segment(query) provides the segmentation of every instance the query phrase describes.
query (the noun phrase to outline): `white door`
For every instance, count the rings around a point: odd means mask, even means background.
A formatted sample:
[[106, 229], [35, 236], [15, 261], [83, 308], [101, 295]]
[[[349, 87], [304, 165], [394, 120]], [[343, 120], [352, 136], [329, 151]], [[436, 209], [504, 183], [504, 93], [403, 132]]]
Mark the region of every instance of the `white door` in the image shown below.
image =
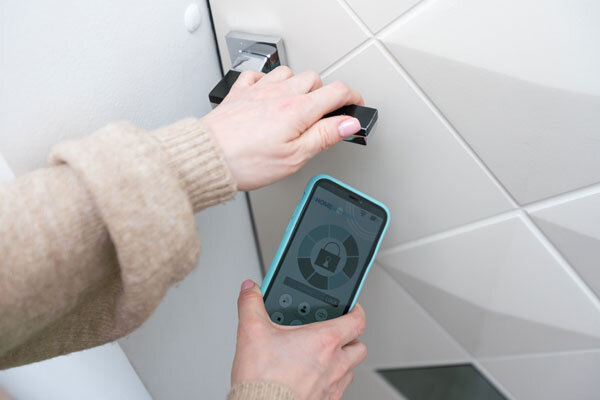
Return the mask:
[[[50, 146], [60, 140], [86, 135], [112, 121], [127, 120], [144, 129], [152, 129], [189, 116], [201, 116], [210, 110], [207, 94], [221, 76], [208, 8], [205, 1], [183, 0], [86, 1], [66, 0], [52, 2], [7, 0], [0, 2], [0, 153], [17, 176], [43, 165]], [[229, 372], [234, 351], [237, 316], [235, 305], [240, 284], [246, 277], [260, 281], [261, 277], [245, 196], [241, 194], [235, 201], [203, 211], [196, 216], [203, 250], [199, 265], [178, 287], [169, 291], [165, 300], [143, 327], [122, 341], [92, 350], [20, 368], [0, 372], [0, 385], [16, 399], [175, 399], [224, 398], [229, 388]], [[0, 162], [0, 179], [8, 175]]]
[[263, 257], [269, 264], [291, 214], [309, 178], [318, 173], [329, 173], [386, 203], [391, 211], [391, 227], [359, 301], [366, 307], [368, 360], [347, 394], [347, 399], [419, 397], [419, 381], [437, 382], [426, 387], [442, 387], [445, 380], [460, 386], [459, 399], [477, 398], [480, 389], [493, 398], [538, 399], [600, 398], [596, 372], [600, 366], [600, 271], [598, 267], [600, 230], [600, 52], [598, 48], [600, 3], [591, 1], [479, 0], [350, 0], [256, 1], [212, 0], [211, 5], [223, 66], [228, 69], [230, 62], [224, 39], [229, 30], [282, 36], [290, 66], [296, 73], [309, 68], [318, 71], [325, 82], [341, 79], [362, 92], [367, 105], [379, 109], [378, 128], [366, 148], [344, 143], [316, 157], [296, 175], [250, 195]]

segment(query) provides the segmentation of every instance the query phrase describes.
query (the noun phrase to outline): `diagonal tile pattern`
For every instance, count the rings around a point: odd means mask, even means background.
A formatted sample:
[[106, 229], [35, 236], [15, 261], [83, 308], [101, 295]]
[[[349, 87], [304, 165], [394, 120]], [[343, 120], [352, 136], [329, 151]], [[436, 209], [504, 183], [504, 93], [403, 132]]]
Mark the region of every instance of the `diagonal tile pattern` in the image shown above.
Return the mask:
[[400, 284], [426, 309], [474, 356], [483, 357], [592, 348], [600, 347], [600, 314], [567, 273], [548, 253], [518, 217], [506, 221], [477, 229], [380, 258], [379, 262], [385, 266]]
[[584, 197], [532, 212], [532, 217], [535, 222], [566, 258], [597, 295], [600, 295], [600, 193], [596, 193]]
[[[484, 161], [520, 203], [528, 203], [600, 181], [600, 142], [597, 137], [600, 127], [600, 80], [594, 72], [600, 69], [600, 57], [589, 49], [598, 47], [595, 39], [600, 33], [600, 28], [590, 19], [600, 16], [600, 4], [574, 1], [560, 13], [552, 5], [531, 0], [514, 0], [490, 3], [474, 0], [434, 2], [418, 16], [397, 27], [383, 38], [384, 43]], [[559, 7], [561, 2], [551, 1], [555, 6]], [[537, 22], [532, 25], [532, 14]]]
[[[290, 214], [308, 180], [317, 173], [328, 173], [352, 185], [382, 201], [392, 210], [395, 220], [403, 223], [392, 223], [383, 246], [388, 247], [508, 210], [511, 206], [504, 196], [460, 145], [375, 45], [371, 45], [327, 76], [325, 82], [341, 80], [351, 83], [364, 97], [366, 104], [377, 105], [380, 113], [376, 135], [367, 147], [343, 144], [318, 155], [294, 176], [252, 193], [253, 208], [258, 224], [259, 241], [263, 247], [266, 261], [272, 259]], [[361, 75], [356, 77], [356, 71], [361, 71]], [[271, 221], [267, 225], [259, 221]]]
[[347, 2], [369, 28], [373, 32], [378, 31], [396, 18], [421, 1], [422, 0], [405, 0], [385, 1], [353, 0], [347, 0]]
[[[431, 365], [449, 363], [458, 363], [467, 361], [469, 357], [455, 342], [391, 277], [383, 268], [375, 264], [370, 271], [364, 288], [358, 301], [365, 310], [367, 315], [368, 323], [365, 334], [362, 339], [369, 349], [365, 364], [375, 368], [390, 368], [402, 366], [423, 365]], [[394, 344], [390, 346], [380, 346], [381, 343]]]
[[518, 399], [534, 399], [557, 400], [569, 399], [592, 400], [600, 398], [600, 385], [598, 381], [597, 371], [600, 370], [600, 351], [596, 351], [556, 354], [531, 357], [517, 357], [485, 361], [480, 362], [488, 372], [494, 375], [497, 380]]

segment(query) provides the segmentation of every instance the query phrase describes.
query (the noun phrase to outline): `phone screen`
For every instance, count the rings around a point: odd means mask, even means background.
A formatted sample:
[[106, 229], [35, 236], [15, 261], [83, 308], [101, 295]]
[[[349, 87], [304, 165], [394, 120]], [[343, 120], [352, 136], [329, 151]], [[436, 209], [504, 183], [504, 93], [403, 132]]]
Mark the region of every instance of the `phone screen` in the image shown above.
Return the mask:
[[313, 187], [312, 192], [302, 211], [264, 296], [266, 308], [273, 322], [283, 325], [300, 325], [334, 318], [347, 313], [386, 224], [387, 215], [384, 209], [371, 201], [327, 179], [321, 179]]

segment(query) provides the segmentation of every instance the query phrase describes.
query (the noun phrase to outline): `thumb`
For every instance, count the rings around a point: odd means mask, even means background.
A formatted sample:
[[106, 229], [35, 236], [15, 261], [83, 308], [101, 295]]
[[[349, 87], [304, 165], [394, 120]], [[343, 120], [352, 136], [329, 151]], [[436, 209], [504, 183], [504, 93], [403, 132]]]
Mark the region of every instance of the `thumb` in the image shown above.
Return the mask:
[[336, 116], [319, 120], [314, 124], [297, 139], [302, 142], [302, 147], [307, 153], [305, 155], [307, 159], [313, 157], [320, 152], [334, 145], [342, 140], [351, 136], [361, 129], [359, 120], [353, 117], [347, 116]]
[[240, 323], [250, 318], [254, 317], [254, 318], [258, 317], [262, 319], [269, 319], [265, 308], [262, 294], [258, 285], [251, 280], [247, 280], [243, 282], [238, 300], [238, 316]]

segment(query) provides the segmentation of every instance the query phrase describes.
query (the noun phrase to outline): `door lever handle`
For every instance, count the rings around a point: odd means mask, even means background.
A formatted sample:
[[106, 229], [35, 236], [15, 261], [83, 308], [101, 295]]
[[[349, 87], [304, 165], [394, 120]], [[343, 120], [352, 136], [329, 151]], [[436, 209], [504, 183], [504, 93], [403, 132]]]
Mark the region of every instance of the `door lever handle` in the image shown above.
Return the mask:
[[[243, 70], [255, 70], [267, 73], [280, 65], [286, 65], [286, 57], [282, 39], [274, 36], [259, 35], [234, 31], [226, 34], [226, 40], [232, 67], [209, 93], [209, 99], [213, 108], [222, 102]], [[341, 115], [347, 115], [359, 119], [361, 130], [344, 141], [362, 145], [367, 145], [367, 138], [373, 130], [378, 118], [378, 109], [356, 105], [349, 105], [340, 108], [324, 116], [324, 118]]]
[[[354, 117], [359, 120], [361, 128], [357, 133], [344, 140], [353, 143], [363, 145], [367, 145], [367, 138], [373, 129], [378, 117], [378, 110], [373, 108], [356, 105], [347, 105], [325, 115], [324, 118], [341, 115], [346, 115]], [[239, 76], [241, 72], [233, 69], [228, 71], [225, 75], [209, 93], [209, 99], [212, 106], [215, 107], [222, 102]]]

